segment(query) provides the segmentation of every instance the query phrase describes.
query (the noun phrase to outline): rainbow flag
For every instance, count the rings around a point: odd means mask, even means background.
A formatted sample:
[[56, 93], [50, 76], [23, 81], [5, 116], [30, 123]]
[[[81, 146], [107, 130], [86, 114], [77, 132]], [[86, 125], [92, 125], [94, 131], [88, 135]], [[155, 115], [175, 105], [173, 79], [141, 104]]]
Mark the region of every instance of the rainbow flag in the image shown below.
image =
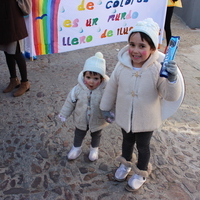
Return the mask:
[[58, 10], [60, 2], [60, 0], [33, 0], [32, 3], [32, 16], [33, 32], [34, 44], [36, 55], [50, 54], [54, 53], [58, 53], [58, 27], [57, 23], [58, 19]]

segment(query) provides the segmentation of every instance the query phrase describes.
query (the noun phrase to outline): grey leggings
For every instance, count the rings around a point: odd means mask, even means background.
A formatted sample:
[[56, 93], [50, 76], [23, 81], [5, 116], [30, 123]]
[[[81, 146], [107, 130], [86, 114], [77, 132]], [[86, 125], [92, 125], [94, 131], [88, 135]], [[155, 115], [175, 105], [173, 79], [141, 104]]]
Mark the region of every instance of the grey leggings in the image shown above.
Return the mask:
[[[87, 127], [87, 130], [81, 130], [77, 128], [75, 130], [74, 143], [74, 147], [80, 147], [82, 144], [83, 140], [85, 137], [87, 133], [88, 129]], [[98, 147], [99, 147], [101, 135], [101, 131], [103, 130], [99, 130], [95, 132], [91, 132], [91, 145], [93, 148]]]

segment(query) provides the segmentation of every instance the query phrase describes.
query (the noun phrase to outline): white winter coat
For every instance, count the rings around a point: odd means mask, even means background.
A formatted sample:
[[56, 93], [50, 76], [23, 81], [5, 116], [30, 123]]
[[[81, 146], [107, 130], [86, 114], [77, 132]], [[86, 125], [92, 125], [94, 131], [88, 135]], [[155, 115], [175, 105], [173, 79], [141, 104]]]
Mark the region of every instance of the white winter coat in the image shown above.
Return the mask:
[[117, 64], [112, 74], [104, 92], [100, 106], [100, 109], [104, 111], [110, 111], [115, 105], [115, 120], [117, 124], [127, 132], [139, 132], [152, 131], [156, 129], [160, 126], [162, 121], [161, 116], [161, 96], [168, 101], [176, 101], [179, 97], [181, 93], [181, 88], [180, 81], [181, 80], [177, 79], [176, 83], [170, 83], [166, 78], [162, 78], [159, 76], [161, 65], [157, 60], [159, 60], [159, 54], [157, 50], [152, 54], [142, 67], [140, 71], [135, 71], [133, 68], [130, 57], [128, 51], [128, 46], [121, 49], [118, 55], [119, 62]]
[[[102, 129], [108, 125], [108, 124], [104, 119], [101, 112], [100, 107], [100, 102], [106, 85], [110, 77], [106, 76], [105, 76], [103, 81], [102, 82], [97, 88], [93, 90], [89, 90], [86, 86], [83, 81], [83, 72], [81, 72], [78, 77], [78, 84], [70, 91], [64, 104], [60, 112], [60, 115], [67, 119], [72, 113], [73, 117], [74, 126], [81, 130], [86, 130], [88, 125], [91, 132], [94, 132]], [[75, 98], [77, 102], [73, 103], [73, 101]], [[90, 106], [89, 103], [89, 98], [90, 100]], [[88, 120], [89, 117], [89, 122]]]

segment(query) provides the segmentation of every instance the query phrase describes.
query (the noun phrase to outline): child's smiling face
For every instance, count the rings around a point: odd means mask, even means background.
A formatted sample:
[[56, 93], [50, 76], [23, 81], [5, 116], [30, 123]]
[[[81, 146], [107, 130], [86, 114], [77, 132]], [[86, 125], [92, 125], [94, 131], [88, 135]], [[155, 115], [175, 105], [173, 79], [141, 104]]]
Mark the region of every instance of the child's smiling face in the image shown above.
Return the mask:
[[142, 66], [149, 57], [155, 50], [151, 49], [150, 45], [148, 43], [144, 38], [142, 41], [140, 33], [135, 33], [131, 35], [129, 41], [129, 54], [131, 58], [133, 66], [137, 68], [141, 68]]
[[91, 73], [93, 72], [86, 71], [84, 77], [84, 82], [88, 89], [93, 90], [95, 89], [101, 84], [102, 80], [101, 75], [97, 73], [98, 74]]

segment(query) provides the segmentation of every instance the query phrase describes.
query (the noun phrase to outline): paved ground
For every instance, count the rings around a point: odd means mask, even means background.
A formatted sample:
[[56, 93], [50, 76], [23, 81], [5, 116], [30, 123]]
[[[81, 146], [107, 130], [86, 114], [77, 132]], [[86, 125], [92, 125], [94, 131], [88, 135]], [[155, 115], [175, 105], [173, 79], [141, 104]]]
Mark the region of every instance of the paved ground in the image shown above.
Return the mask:
[[[107, 62], [109, 76], [117, 62], [116, 58], [117, 52], [126, 43], [111, 44], [58, 54], [41, 56], [34, 62], [27, 61], [29, 78], [31, 85], [31, 90], [21, 97], [14, 98], [11, 93], [6, 94], [0, 93], [0, 151], [1, 155], [0, 166], [0, 200], [121, 200], [200, 200], [200, 101], [199, 97], [200, 75], [200, 30], [191, 30], [174, 15], [173, 20], [173, 34], [181, 36], [181, 42], [176, 59], [185, 77], [186, 89], [186, 95], [183, 104], [175, 115], [165, 122], [161, 128], [155, 132], [151, 145], [153, 172], [144, 186], [137, 193], [131, 193], [124, 190], [126, 182], [118, 183], [113, 180], [113, 173], [118, 165], [114, 158], [121, 152], [121, 134], [119, 129], [114, 123], [105, 129], [101, 142], [100, 157], [97, 162], [89, 162], [88, 156], [90, 141], [89, 134], [85, 139], [83, 145], [83, 152], [77, 160], [69, 162], [66, 158], [66, 154], [70, 150], [73, 139], [73, 127], [70, 122], [63, 124], [57, 119], [57, 115], [70, 89], [76, 82], [77, 76], [83, 65], [85, 60], [99, 50], [104, 54]], [[0, 92], [4, 89], [8, 82], [8, 72], [2, 52], [0, 52], [0, 66], [1, 70], [0, 81]]]

